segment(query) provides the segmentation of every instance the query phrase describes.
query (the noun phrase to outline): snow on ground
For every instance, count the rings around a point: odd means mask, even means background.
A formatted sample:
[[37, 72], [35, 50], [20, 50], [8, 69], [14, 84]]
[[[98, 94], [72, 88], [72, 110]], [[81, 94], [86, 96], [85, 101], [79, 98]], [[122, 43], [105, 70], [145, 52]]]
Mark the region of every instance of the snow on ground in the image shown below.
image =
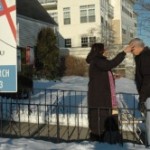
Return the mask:
[[[104, 150], [102, 149], [109, 150], [127, 150], [131, 149], [140, 150], [146, 150], [145, 146], [143, 145], [135, 145], [131, 143], [125, 143], [122, 148], [122, 146], [117, 144], [116, 145], [112, 145], [105, 143], [94, 142], [84, 141], [80, 143], [75, 142], [69, 143], [63, 143], [57, 144], [49, 142], [39, 140], [29, 139], [19, 138], [21, 139], [16, 139], [0, 138], [0, 150], [71, 150], [69, 149], [78, 150]], [[48, 81], [44, 80], [34, 81], [34, 88], [42, 89], [46, 88], [47, 89], [53, 89], [68, 90], [87, 91], [88, 78], [73, 76], [69, 77], [64, 77], [59, 81]], [[132, 93], [137, 94], [136, 88], [134, 82], [134, 81], [128, 79], [122, 78], [116, 80], [116, 92], [119, 93]], [[131, 95], [125, 94], [121, 94], [121, 99], [124, 104], [128, 107], [132, 106], [133, 104], [132, 100], [130, 99], [136, 99], [137, 102], [138, 100], [138, 96], [136, 97]], [[31, 104], [34, 103], [34, 104], [38, 103], [42, 103], [45, 99], [43, 92], [43, 91], [38, 92], [40, 91], [37, 90], [33, 96], [32, 99]], [[50, 95], [46, 95], [47, 99]], [[83, 100], [86, 100], [85, 96]], [[36, 110], [34, 115], [36, 116]], [[120, 99], [120, 95], [116, 95], [119, 96]], [[41, 118], [42, 120], [42, 116], [41, 114]], [[33, 119], [34, 121], [34, 118], [30, 118]], [[119, 105], [122, 106], [124, 105]], [[24, 110], [25, 112], [25, 107]]]
[[[60, 80], [62, 81], [52, 81], [42, 80], [34, 81], [34, 86], [35, 88], [39, 88], [44, 89], [42, 88], [57, 89], [70, 90], [87, 91], [87, 86], [89, 79], [88, 81], [88, 77], [68, 76], [70, 77], [64, 77]], [[120, 79], [116, 79], [116, 92], [133, 93], [137, 94], [136, 86], [135, 85], [134, 81], [126, 78], [118, 78]]]
[[131, 93], [138, 94], [137, 89], [136, 91], [136, 86], [134, 81], [130, 79], [124, 78], [120, 78], [114, 81], [117, 81], [115, 82], [116, 86], [116, 92]]
[[46, 87], [46, 88], [51, 89], [55, 89], [70, 90], [85, 91], [87, 91], [88, 78], [86, 77], [70, 76], [68, 77], [64, 77], [59, 81], [54, 81], [42, 80], [34, 81], [34, 88], [40, 88], [42, 89]]
[[0, 138], [0, 150], [146, 150], [148, 149], [144, 147], [146, 146], [140, 145], [134, 145], [130, 143], [125, 143], [123, 146], [118, 144], [113, 144], [113, 145], [105, 143], [94, 142], [84, 141], [79, 143], [79, 142], [62, 143], [56, 144], [51, 142], [39, 140], [31, 139], [27, 139], [23, 138], [17, 139], [4, 138]]

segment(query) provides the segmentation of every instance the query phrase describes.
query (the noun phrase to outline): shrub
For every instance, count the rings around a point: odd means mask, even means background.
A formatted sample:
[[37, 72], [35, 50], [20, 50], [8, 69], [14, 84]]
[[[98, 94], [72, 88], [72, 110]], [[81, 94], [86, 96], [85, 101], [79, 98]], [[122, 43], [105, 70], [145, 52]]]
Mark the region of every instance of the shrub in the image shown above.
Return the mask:
[[65, 57], [65, 67], [66, 65], [65, 75], [70, 76], [72, 75], [85, 76], [85, 75], [87, 71], [87, 65], [85, 61], [85, 59], [69, 55]]
[[39, 33], [37, 39], [37, 47], [35, 53], [35, 68], [34, 75], [40, 78], [53, 79], [54, 79], [58, 78], [59, 60], [59, 50], [56, 46], [57, 41], [56, 38], [56, 37], [52, 29], [50, 28], [43, 28]]

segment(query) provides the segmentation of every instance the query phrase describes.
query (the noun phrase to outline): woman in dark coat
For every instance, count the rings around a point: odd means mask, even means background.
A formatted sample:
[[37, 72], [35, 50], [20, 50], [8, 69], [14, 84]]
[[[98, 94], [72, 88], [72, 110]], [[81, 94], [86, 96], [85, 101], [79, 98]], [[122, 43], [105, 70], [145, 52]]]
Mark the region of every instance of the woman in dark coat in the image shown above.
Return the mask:
[[[124, 51], [119, 53], [114, 59], [110, 60], [107, 59], [104, 55], [104, 44], [100, 43], [95, 43], [94, 45], [93, 43], [91, 50], [86, 59], [86, 60], [89, 65], [89, 75], [88, 94], [88, 112], [89, 122], [90, 136], [91, 140], [100, 140], [101, 135], [104, 131], [104, 124], [107, 118], [112, 115], [112, 112], [110, 108], [112, 108], [112, 93], [110, 86], [109, 75], [113, 76], [112, 75], [111, 69], [115, 67], [121, 63], [124, 59], [127, 52], [131, 51], [131, 46], [127, 46]], [[114, 85], [114, 80], [113, 83]]]

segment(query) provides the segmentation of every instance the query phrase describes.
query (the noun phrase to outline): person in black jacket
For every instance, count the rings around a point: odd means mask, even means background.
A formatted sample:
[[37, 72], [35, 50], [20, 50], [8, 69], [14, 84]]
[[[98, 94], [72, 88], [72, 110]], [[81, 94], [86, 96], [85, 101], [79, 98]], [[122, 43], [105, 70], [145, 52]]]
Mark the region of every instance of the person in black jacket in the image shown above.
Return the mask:
[[105, 50], [104, 45], [103, 43], [95, 43], [94, 45], [93, 43], [91, 50], [88, 55], [86, 59], [86, 60], [89, 65], [89, 74], [88, 93], [88, 117], [89, 121], [90, 137], [91, 140], [99, 140], [103, 133], [105, 129], [104, 125], [106, 120], [112, 113], [111, 114], [112, 102], [112, 96], [109, 78], [109, 76], [113, 76], [112, 75], [111, 69], [115, 67], [121, 63], [124, 59], [126, 55], [126, 52], [130, 52], [132, 48], [132, 46], [128, 46], [113, 59], [112, 60], [108, 60], [104, 55]]
[[136, 67], [135, 72], [135, 79], [136, 85], [139, 95], [139, 107], [140, 111], [144, 112], [145, 108], [145, 104], [144, 104], [146, 101], [150, 96], [150, 48], [145, 46], [144, 42], [140, 39], [138, 38], [134, 38], [136, 39], [132, 39], [129, 44], [131, 44], [133, 45], [132, 52], [135, 57], [134, 56], [135, 60]]
[[129, 44], [131, 44], [133, 45], [132, 52], [135, 57], [136, 68], [135, 73], [135, 80], [137, 88], [139, 95], [139, 102], [138, 107], [139, 109], [142, 113], [146, 119], [146, 130], [147, 140], [146, 142], [147, 146], [150, 146], [150, 111], [148, 111], [150, 108], [150, 48], [146, 46], [145, 46], [144, 42], [140, 39], [138, 38], [134, 38], [136, 39], [132, 39]]

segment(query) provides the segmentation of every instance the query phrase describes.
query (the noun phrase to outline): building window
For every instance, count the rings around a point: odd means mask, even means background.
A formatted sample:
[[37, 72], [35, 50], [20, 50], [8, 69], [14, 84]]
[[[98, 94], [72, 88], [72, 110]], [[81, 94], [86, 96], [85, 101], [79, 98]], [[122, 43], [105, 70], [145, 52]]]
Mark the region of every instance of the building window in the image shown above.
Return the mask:
[[96, 41], [96, 37], [89, 37], [89, 46], [92, 46]]
[[82, 37], [81, 40], [81, 46], [84, 47], [88, 47], [88, 37]]
[[126, 30], [124, 29], [122, 29], [122, 33], [125, 34], [126, 34]]
[[134, 26], [137, 27], [137, 23], [134, 23]]
[[133, 16], [133, 15], [128, 9], [123, 6], [122, 5], [122, 10], [124, 13], [132, 18]]
[[88, 17], [89, 22], [95, 22], [95, 8], [91, 8], [93, 7], [89, 8], [88, 13], [89, 16]]
[[104, 23], [104, 19], [102, 15], [101, 17], [101, 23], [103, 24]]
[[81, 46], [84, 47], [88, 47], [92, 46], [92, 43], [93, 45], [96, 41], [96, 37], [82, 37], [81, 40]]
[[85, 10], [80, 10], [80, 17], [81, 15], [80, 20], [81, 23], [86, 23], [87, 21], [87, 11]]
[[52, 12], [54, 13], [50, 13], [50, 15], [54, 20], [57, 24], [58, 22], [58, 16], [57, 12]]
[[105, 26], [107, 29], [108, 25], [108, 22], [106, 20], [105, 22]]
[[71, 39], [65, 39], [65, 47], [71, 47]]
[[64, 23], [65, 25], [70, 24], [71, 24], [70, 12], [70, 8], [68, 7], [64, 8], [63, 9], [64, 19]]
[[130, 12], [129, 12], [131, 19], [133, 16], [131, 12]]
[[83, 23], [91, 22], [95, 22], [95, 5], [82, 5], [84, 6], [80, 6], [80, 22]]
[[131, 31], [130, 33], [130, 37], [133, 38], [134, 36], [134, 35]]

